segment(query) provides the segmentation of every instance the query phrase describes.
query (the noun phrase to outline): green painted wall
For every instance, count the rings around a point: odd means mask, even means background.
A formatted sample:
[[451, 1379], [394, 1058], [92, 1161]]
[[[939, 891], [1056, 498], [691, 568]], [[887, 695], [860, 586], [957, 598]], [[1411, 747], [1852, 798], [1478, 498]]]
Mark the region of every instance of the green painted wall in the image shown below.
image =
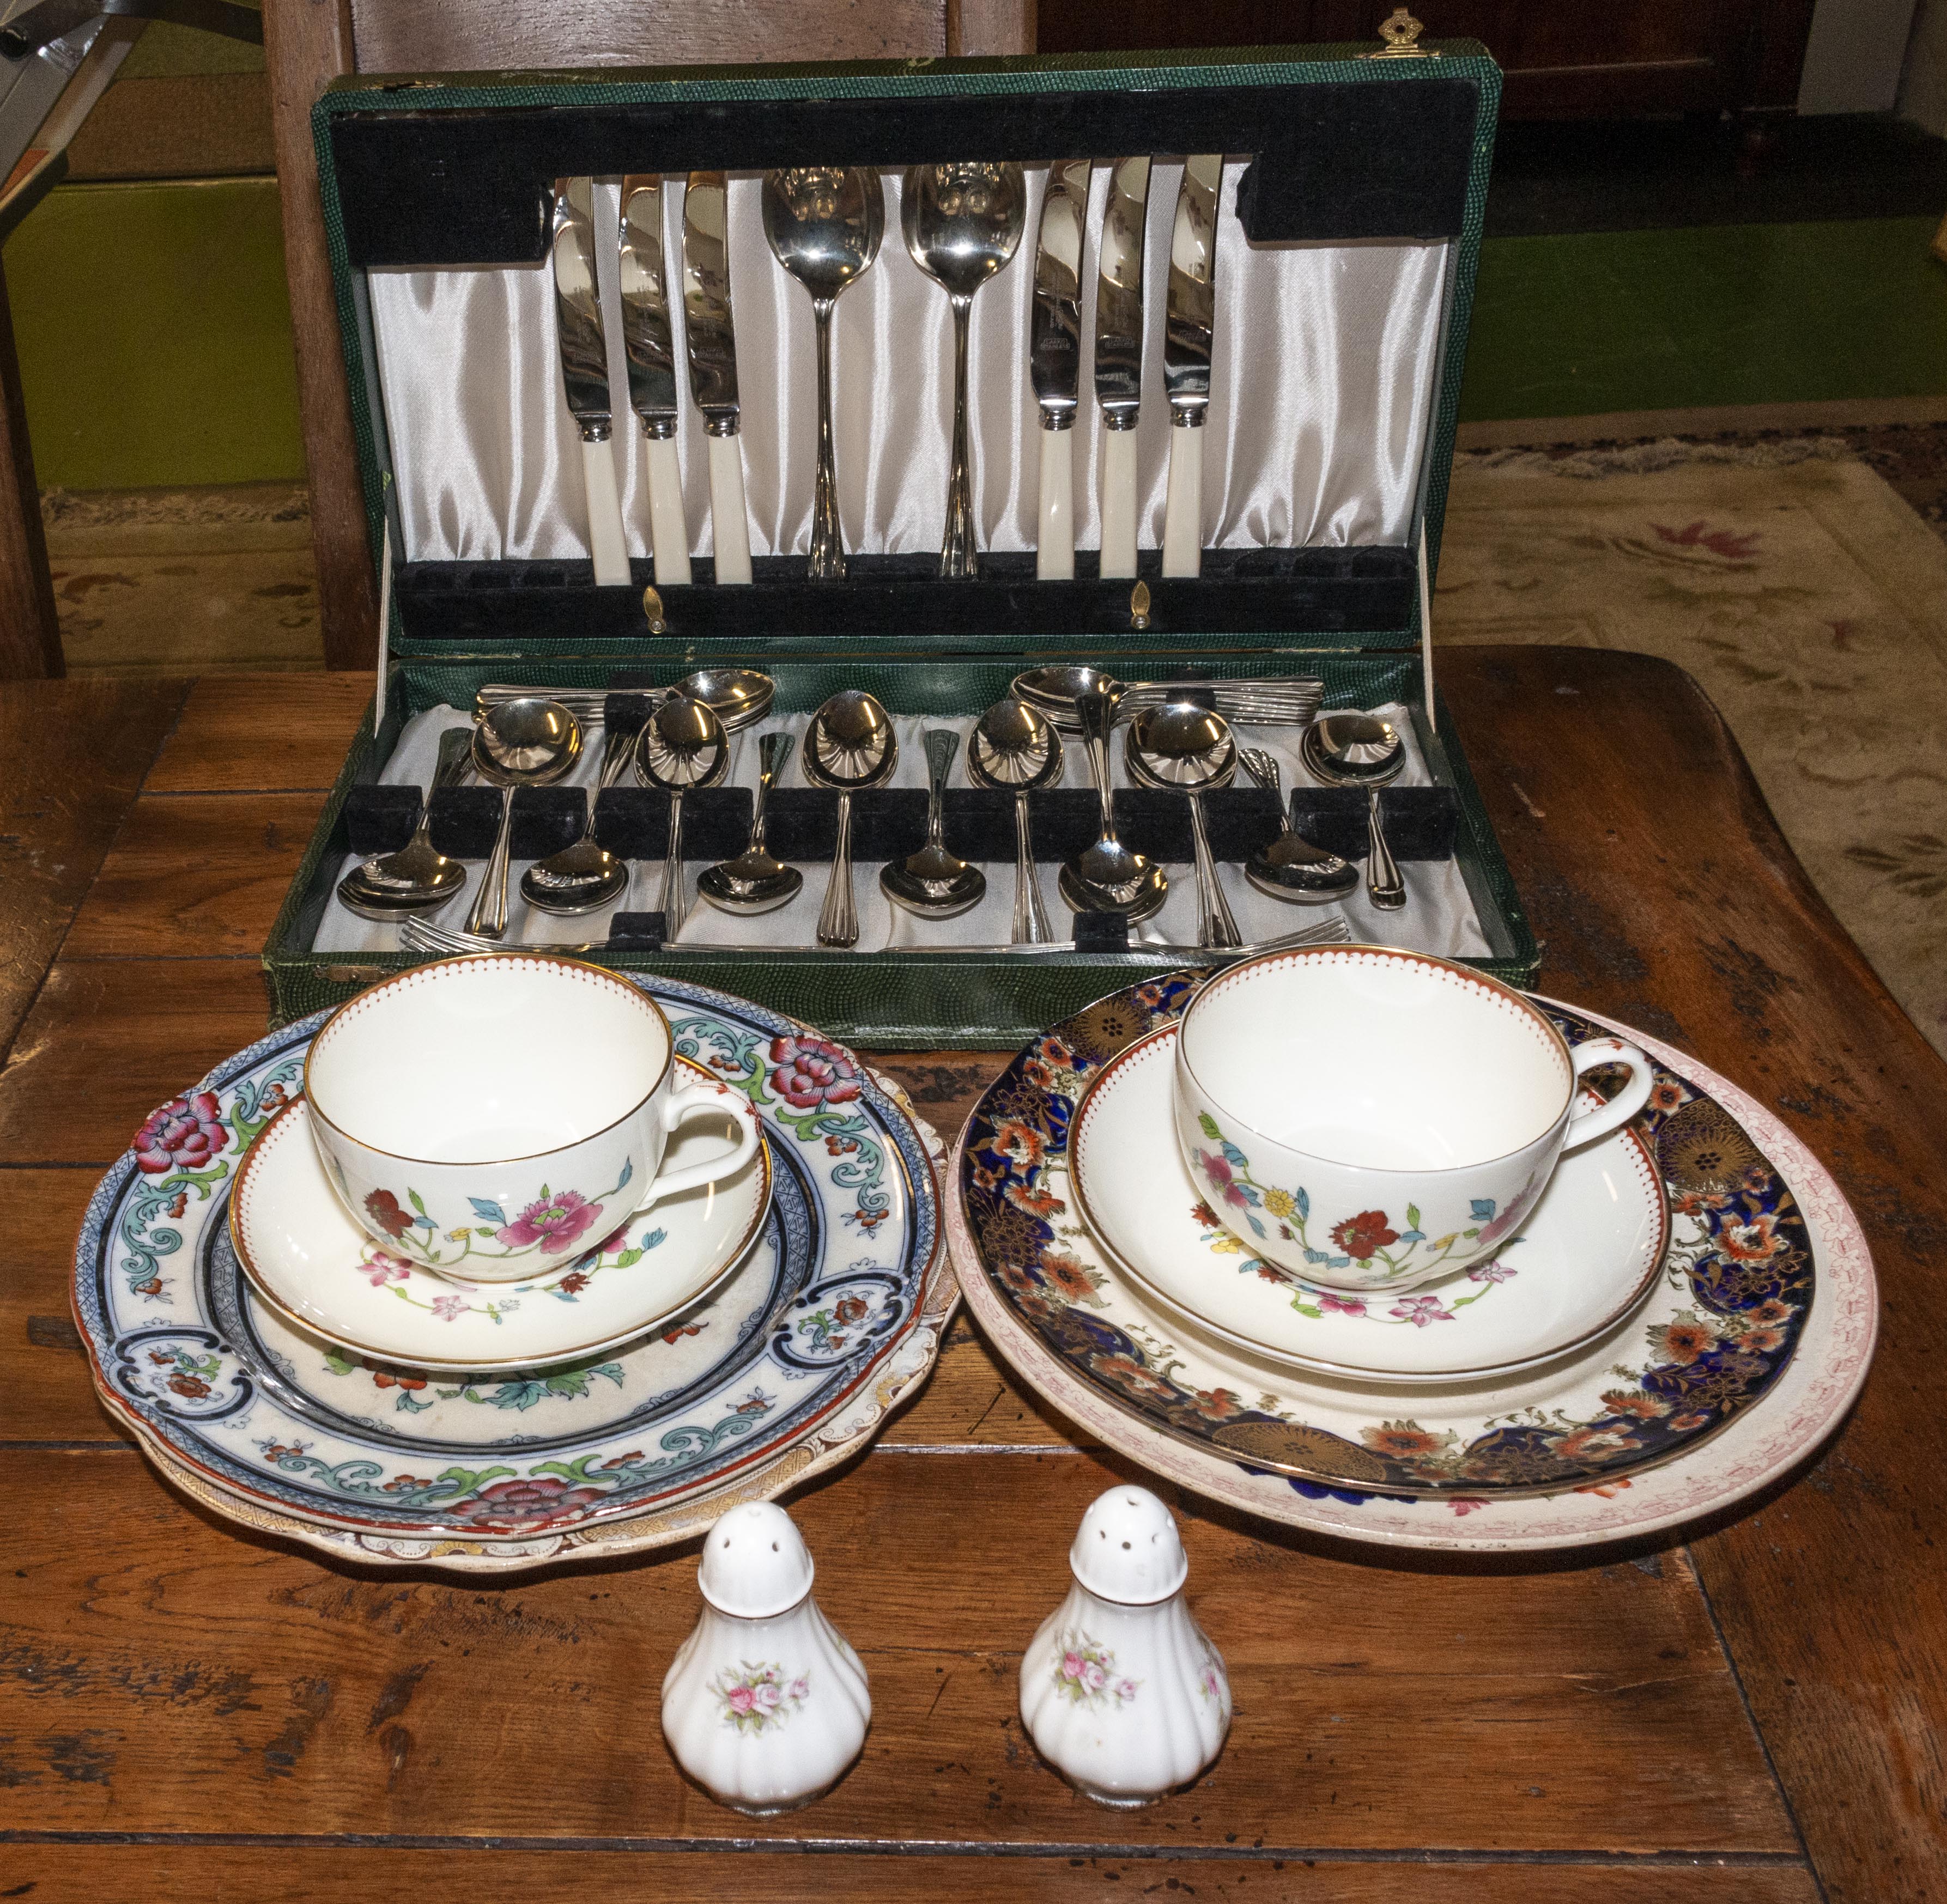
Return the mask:
[[[1722, 404], [1947, 394], [1947, 271], [1927, 255], [1933, 221], [1908, 219], [1615, 233], [1491, 241], [1484, 247], [1461, 414], [1471, 420]], [[43, 487], [91, 489], [293, 479], [303, 473], [276, 189], [271, 179], [70, 185], [55, 190], [7, 244], [5, 255], [39, 476]]]

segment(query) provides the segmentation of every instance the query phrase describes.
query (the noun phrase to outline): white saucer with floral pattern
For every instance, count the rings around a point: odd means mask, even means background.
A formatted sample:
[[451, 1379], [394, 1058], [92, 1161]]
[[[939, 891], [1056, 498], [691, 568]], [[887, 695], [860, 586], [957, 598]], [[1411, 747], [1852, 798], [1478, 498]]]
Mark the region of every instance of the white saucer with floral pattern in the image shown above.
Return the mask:
[[[338, 1345], [410, 1368], [476, 1372], [534, 1368], [605, 1350], [664, 1323], [705, 1299], [744, 1259], [762, 1230], [772, 1196], [771, 1163], [765, 1148], [733, 1176], [676, 1194], [617, 1222], [618, 1213], [584, 1204], [566, 1213], [587, 1232], [590, 1248], [566, 1268], [522, 1284], [476, 1284], [428, 1271], [384, 1250], [351, 1217], [328, 1179], [311, 1133], [308, 1103], [300, 1096], [263, 1128], [240, 1165], [230, 1210], [231, 1242], [253, 1290], [280, 1315]], [[723, 1148], [724, 1137], [705, 1127], [683, 1128], [672, 1138], [665, 1162], [678, 1168]], [[726, 1116], [756, 1121], [748, 1101], [720, 1084]], [[716, 1082], [688, 1059], [678, 1059], [702, 1080]]]
[[[1308, 1282], [1249, 1252], [1219, 1221], [1182, 1160], [1172, 1118], [1176, 1025], [1145, 1037], [1104, 1065], [1079, 1100], [1069, 1135], [1069, 1180], [1079, 1214], [1100, 1247], [1129, 1278], [1177, 1319], [1274, 1364], [1311, 1373], [1415, 1384], [1503, 1377], [1565, 1355], [1608, 1331], [1642, 1301], [1654, 1284], [1669, 1241], [1670, 1216], [1657, 1164], [1642, 1136], [1632, 1128], [1564, 1155], [1536, 1207], [1494, 1257], [1447, 1279], [1389, 1297], [1382, 1290], [1337, 1290]], [[1389, 1247], [1413, 1237], [1417, 1211], [1365, 1212], [1333, 1241], [1360, 1256], [1385, 1261]], [[1278, 1223], [1278, 1210], [1251, 1212], [1260, 1222]]]

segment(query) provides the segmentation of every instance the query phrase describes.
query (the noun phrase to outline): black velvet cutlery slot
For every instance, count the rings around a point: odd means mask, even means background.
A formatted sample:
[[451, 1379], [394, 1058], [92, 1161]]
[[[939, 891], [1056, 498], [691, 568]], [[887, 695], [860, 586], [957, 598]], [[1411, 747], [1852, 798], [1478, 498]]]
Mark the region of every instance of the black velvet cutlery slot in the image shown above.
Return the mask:
[[[1380, 796], [1388, 845], [1398, 860], [1439, 861], [1453, 856], [1459, 822], [1459, 798], [1451, 787], [1382, 788]], [[767, 847], [780, 860], [802, 863], [828, 861], [836, 852], [837, 796], [816, 789], [780, 787], [772, 793], [767, 811]], [[923, 790], [895, 788], [853, 796], [853, 857], [862, 863], [906, 855], [924, 842], [927, 799]], [[1193, 852], [1187, 804], [1182, 795], [1144, 789], [1119, 789], [1114, 796], [1119, 834], [1128, 846], [1164, 864], [1189, 863]], [[513, 796], [511, 855], [517, 862], [544, 858], [579, 839], [588, 814], [585, 790], [560, 787], [518, 789]], [[992, 864], [1012, 861], [1015, 848], [1013, 799], [1006, 794], [963, 787], [945, 795], [945, 843], [962, 858]], [[619, 786], [602, 792], [596, 810], [596, 839], [610, 851], [634, 860], [659, 860], [666, 851], [670, 802], [660, 792]], [[419, 821], [423, 797], [416, 787], [368, 784], [351, 789], [344, 811], [348, 851], [362, 855], [393, 851], [404, 845]], [[734, 857], [747, 843], [754, 797], [748, 788], [721, 787], [687, 795], [683, 803], [684, 854], [689, 861], [707, 862]], [[500, 794], [491, 787], [445, 787], [432, 796], [430, 839], [440, 852], [459, 860], [484, 860], [491, 852], [499, 822]], [[1279, 830], [1277, 800], [1261, 789], [1232, 787], [1203, 796], [1212, 852], [1218, 861], [1243, 861]], [[1313, 842], [1348, 858], [1364, 859], [1367, 848], [1366, 795], [1357, 789], [1302, 789], [1290, 796], [1294, 826]], [[1067, 787], [1035, 796], [1031, 807], [1032, 842], [1037, 861], [1065, 861], [1097, 838], [1100, 806], [1092, 790]]]

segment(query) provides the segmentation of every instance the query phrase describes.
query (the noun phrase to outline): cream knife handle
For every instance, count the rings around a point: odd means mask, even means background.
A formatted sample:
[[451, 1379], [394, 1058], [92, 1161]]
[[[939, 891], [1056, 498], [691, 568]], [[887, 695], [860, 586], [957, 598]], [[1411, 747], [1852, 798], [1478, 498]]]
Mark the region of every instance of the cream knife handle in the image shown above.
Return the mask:
[[1200, 428], [1174, 422], [1169, 436], [1170, 451], [1161, 573], [1167, 576], [1196, 577], [1200, 572], [1203, 430]]
[[628, 586], [631, 578], [611, 440], [583, 438], [581, 446], [588, 508], [590, 542], [596, 586]]
[[1119, 431], [1104, 428], [1100, 492], [1101, 551], [1100, 573], [1104, 579], [1133, 578], [1137, 575], [1136, 512], [1136, 432], [1134, 429]]
[[673, 437], [645, 437], [652, 546], [655, 561], [655, 578], [658, 588], [686, 585], [691, 580], [689, 551], [676, 442]]
[[1074, 533], [1073, 498], [1073, 430], [1043, 428], [1041, 431], [1039, 521], [1036, 573], [1040, 580], [1073, 580], [1074, 574]]
[[718, 583], [748, 584], [753, 579], [740, 436], [730, 434], [707, 437], [714, 550], [714, 574]]

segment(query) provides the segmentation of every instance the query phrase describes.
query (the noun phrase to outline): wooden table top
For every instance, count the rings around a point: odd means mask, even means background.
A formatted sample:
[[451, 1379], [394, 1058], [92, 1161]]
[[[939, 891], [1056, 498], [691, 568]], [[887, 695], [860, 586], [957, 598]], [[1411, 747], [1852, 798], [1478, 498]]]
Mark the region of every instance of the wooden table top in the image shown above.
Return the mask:
[[[1097, 1808], [1037, 1763], [1014, 1708], [1020, 1649], [1066, 1587], [1065, 1549], [1085, 1504], [1125, 1468], [1087, 1446], [1001, 1367], [963, 1316], [930, 1383], [869, 1453], [791, 1503], [819, 1562], [819, 1597], [868, 1661], [876, 1708], [863, 1759], [831, 1797], [767, 1823], [720, 1810], [677, 1776], [659, 1738], [660, 1680], [696, 1610], [693, 1551], [493, 1585], [345, 1567], [237, 1532], [171, 1492], [98, 1408], [68, 1306], [73, 1238], [93, 1185], [149, 1110], [263, 1031], [268, 1000], [256, 956], [368, 696], [363, 678], [309, 675], [0, 685], [0, 1178], [18, 1203], [0, 1274], [0, 1460], [8, 1529], [0, 1578], [0, 1896], [57, 1900], [506, 1896], [574, 1884], [585, 1895], [673, 1900], [738, 1883], [763, 1896], [1309, 1898], [1765, 1904], [1947, 1896], [1941, 1751], [1947, 1624], [1938, 1374], [1947, 1335], [1926, 1291], [1947, 1271], [1947, 1074], [1806, 882], [1718, 717], [1688, 677], [1659, 661], [1590, 650], [1459, 650], [1443, 659], [1445, 692], [1540, 935], [1546, 988], [1673, 1041], [1777, 1108], [1831, 1166], [1867, 1227], [1886, 1298], [1878, 1367], [1844, 1433], [1796, 1479], [1725, 1524], [1628, 1550], [1489, 1571], [1334, 1549], [1180, 1498], [1194, 1610], [1231, 1664], [1237, 1716], [1224, 1757], [1192, 1791], [1135, 1813]], [[886, 1062], [949, 1134], [1000, 1059], [941, 1052]]]

